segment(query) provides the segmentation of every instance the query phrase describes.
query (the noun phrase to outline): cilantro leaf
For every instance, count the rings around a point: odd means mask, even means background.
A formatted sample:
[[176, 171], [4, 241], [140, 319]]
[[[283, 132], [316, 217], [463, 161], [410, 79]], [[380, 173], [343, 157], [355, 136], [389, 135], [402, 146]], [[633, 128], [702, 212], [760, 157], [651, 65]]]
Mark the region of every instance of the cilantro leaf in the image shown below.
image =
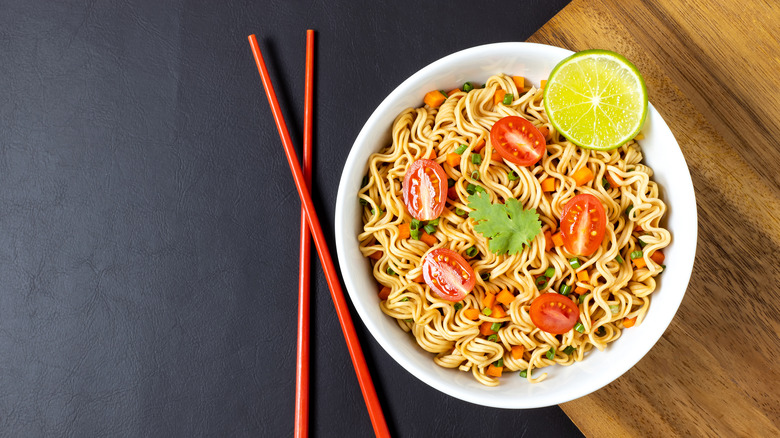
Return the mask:
[[489, 239], [489, 250], [497, 254], [516, 254], [522, 252], [523, 246], [529, 244], [531, 240], [541, 232], [541, 223], [538, 215], [534, 209], [523, 210], [522, 204], [515, 199], [508, 199], [505, 204], [491, 204], [488, 194], [476, 193], [468, 197], [469, 205], [472, 210], [469, 215], [475, 222], [474, 229]]

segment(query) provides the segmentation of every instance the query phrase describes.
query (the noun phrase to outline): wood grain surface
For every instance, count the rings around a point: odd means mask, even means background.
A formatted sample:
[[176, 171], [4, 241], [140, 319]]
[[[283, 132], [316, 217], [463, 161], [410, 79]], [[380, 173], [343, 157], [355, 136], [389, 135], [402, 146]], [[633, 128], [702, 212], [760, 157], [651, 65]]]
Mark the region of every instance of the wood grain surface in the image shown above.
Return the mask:
[[780, 5], [777, 1], [631, 0], [575, 0], [528, 40], [576, 50], [599, 48], [619, 51], [635, 63], [646, 79], [651, 102], [669, 124], [687, 160], [694, 183], [699, 214], [698, 248], [691, 281], [679, 312], [657, 345], [632, 369], [610, 385], [586, 397], [561, 405], [586, 436], [603, 437], [642, 436], [732, 436], [779, 437], [780, 399], [778, 395], [780, 340], [780, 140]]

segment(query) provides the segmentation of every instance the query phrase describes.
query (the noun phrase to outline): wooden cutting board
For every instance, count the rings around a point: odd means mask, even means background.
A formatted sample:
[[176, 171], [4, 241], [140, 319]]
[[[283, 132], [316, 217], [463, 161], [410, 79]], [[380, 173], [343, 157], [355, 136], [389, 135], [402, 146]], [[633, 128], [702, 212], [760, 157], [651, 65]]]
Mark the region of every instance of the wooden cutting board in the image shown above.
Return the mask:
[[687, 160], [695, 188], [699, 217], [698, 248], [691, 281], [679, 312], [658, 344], [632, 369], [610, 385], [586, 397], [561, 405], [584, 435], [598, 437], [647, 436], [736, 436], [779, 437], [780, 409], [780, 157], [780, 1], [633, 0], [575, 0], [528, 40], [578, 50], [593, 48], [609, 49], [625, 55], [636, 64], [647, 82], [651, 102], [669, 124]]

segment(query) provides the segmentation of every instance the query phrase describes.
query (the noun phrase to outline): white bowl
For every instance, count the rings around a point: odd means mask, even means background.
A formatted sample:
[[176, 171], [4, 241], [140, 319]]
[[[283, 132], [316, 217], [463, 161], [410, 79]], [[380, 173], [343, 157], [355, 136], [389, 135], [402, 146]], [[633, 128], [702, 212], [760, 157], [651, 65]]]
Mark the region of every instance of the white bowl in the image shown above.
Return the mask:
[[370, 155], [389, 144], [391, 126], [396, 116], [407, 107], [420, 107], [424, 95], [428, 90], [457, 88], [466, 81], [484, 82], [492, 74], [503, 73], [523, 76], [537, 85], [548, 76], [555, 65], [573, 52], [557, 47], [528, 43], [499, 43], [475, 47], [455, 53], [430, 64], [406, 80], [385, 99], [368, 119], [353, 145], [341, 177], [336, 205], [335, 232], [339, 263], [347, 291], [363, 322], [378, 342], [401, 366], [427, 384], [451, 396], [480, 405], [507, 408], [535, 408], [558, 404], [581, 397], [599, 389], [622, 375], [643, 357], [662, 335], [674, 316], [686, 291], [693, 265], [697, 239], [697, 213], [694, 191], [686, 162], [672, 133], [657, 111], [650, 104], [641, 142], [646, 162], [655, 171], [654, 179], [662, 188], [662, 198], [668, 206], [666, 225], [672, 234], [672, 242], [665, 252], [667, 266], [652, 297], [650, 309], [642, 324], [624, 331], [620, 339], [609, 345], [605, 351], [592, 350], [583, 361], [570, 366], [552, 366], [536, 372], [550, 373], [545, 381], [533, 385], [514, 373], [501, 377], [499, 387], [486, 387], [477, 382], [470, 373], [440, 367], [433, 362], [433, 355], [421, 349], [411, 335], [402, 331], [394, 320], [381, 312], [377, 295], [378, 284], [372, 275], [369, 262], [359, 251], [357, 236], [363, 227], [357, 195]]

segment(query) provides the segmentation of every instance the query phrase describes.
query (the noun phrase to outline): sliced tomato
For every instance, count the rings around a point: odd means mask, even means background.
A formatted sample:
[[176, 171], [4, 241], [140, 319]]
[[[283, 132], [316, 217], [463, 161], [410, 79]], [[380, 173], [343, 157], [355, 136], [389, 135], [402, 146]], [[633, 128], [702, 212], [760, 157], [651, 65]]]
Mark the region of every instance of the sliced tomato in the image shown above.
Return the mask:
[[561, 220], [561, 231], [565, 249], [573, 255], [590, 255], [598, 249], [603, 239], [606, 228], [606, 217], [604, 208], [600, 201], [595, 196], [588, 194], [580, 194], [568, 201], [563, 208]]
[[579, 310], [576, 304], [570, 299], [557, 293], [551, 292], [542, 294], [533, 301], [530, 307], [530, 316], [533, 323], [540, 329], [546, 332], [554, 334], [565, 334], [573, 328], [578, 320]]
[[422, 269], [425, 282], [430, 286], [435, 295], [443, 299], [454, 302], [462, 300], [473, 288], [475, 284], [475, 275], [473, 270], [466, 260], [456, 252], [445, 248], [440, 248], [429, 252], [424, 256]]
[[422, 159], [414, 161], [406, 172], [403, 185], [403, 192], [404, 202], [408, 210], [413, 217], [421, 221], [434, 220], [441, 214], [445, 205], [448, 187], [446, 174], [442, 167], [434, 161], [426, 159]]
[[543, 155], [546, 149], [546, 142], [545, 138], [533, 124], [524, 118], [517, 116], [508, 116], [497, 121], [493, 126], [490, 132], [490, 136], [492, 145], [504, 159], [521, 166], [529, 166], [538, 162]]

